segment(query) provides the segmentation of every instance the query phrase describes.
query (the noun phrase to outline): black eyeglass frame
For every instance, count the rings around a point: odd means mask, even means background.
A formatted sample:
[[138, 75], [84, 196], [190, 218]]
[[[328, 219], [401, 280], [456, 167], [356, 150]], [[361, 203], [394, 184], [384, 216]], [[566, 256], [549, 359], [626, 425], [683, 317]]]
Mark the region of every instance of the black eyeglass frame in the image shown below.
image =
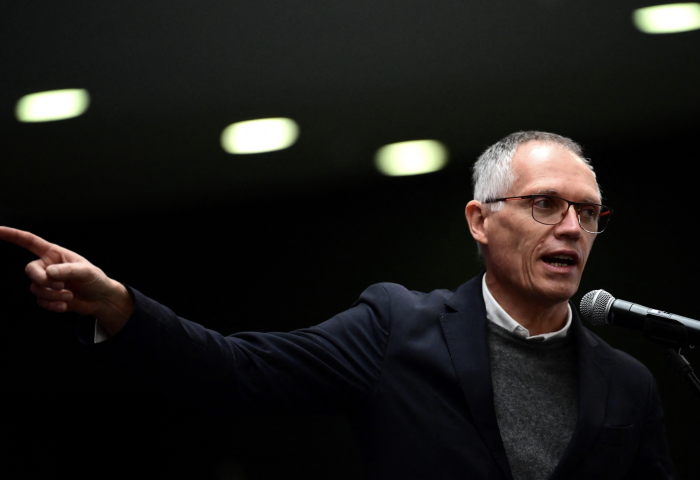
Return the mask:
[[[574, 202], [557, 196], [546, 194], [534, 194], [530, 195], [527, 195], [494, 199], [488, 200], [482, 203], [493, 203], [501, 201], [506, 201], [522, 199], [532, 199], [531, 211], [532, 217], [536, 222], [546, 225], [558, 225], [565, 218], [568, 213], [569, 208], [573, 205], [576, 209], [579, 226], [585, 231], [589, 233], [596, 234], [603, 233], [610, 221], [612, 216], [613, 210], [605, 205], [586, 202]], [[558, 222], [551, 224], [540, 221], [535, 218], [534, 207], [534, 199], [538, 197], [545, 197], [556, 198], [564, 201], [568, 203], [566, 210], [563, 212], [562, 217]], [[601, 208], [601, 214], [608, 216], [607, 221], [603, 230], [596, 232], [592, 232], [588, 230], [581, 225], [580, 212], [580, 207], [584, 205], [593, 205]], [[608, 209], [603, 213], [602, 213], [605, 209]]]

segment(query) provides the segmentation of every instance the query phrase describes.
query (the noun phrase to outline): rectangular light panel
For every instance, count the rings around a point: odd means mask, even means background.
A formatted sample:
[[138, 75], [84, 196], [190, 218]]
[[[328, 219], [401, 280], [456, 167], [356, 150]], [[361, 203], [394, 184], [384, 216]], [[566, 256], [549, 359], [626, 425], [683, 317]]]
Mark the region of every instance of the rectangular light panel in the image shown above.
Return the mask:
[[21, 98], [16, 104], [15, 113], [17, 120], [21, 122], [42, 122], [60, 120], [76, 117], [82, 114], [87, 110], [89, 103], [89, 96], [87, 91], [83, 89], [65, 89], [63, 90], [46, 91], [27, 95]]
[[295, 143], [299, 134], [299, 128], [295, 121], [288, 118], [267, 118], [234, 123], [225, 128], [221, 135], [221, 145], [226, 152], [234, 154], [246, 154], [266, 152], [284, 149], [289, 147]]
[[700, 3], [678, 3], [674, 4], [661, 5], [637, 9], [633, 13], [633, 21], [637, 29], [645, 33], [654, 34], [683, 32], [698, 29], [700, 29]]
[[433, 140], [417, 140], [397, 143], [386, 145], [379, 149], [375, 157], [375, 165], [382, 174], [390, 176], [400, 176], [421, 174], [433, 172], [442, 169], [447, 163], [448, 152], [446, 147], [440, 142]]

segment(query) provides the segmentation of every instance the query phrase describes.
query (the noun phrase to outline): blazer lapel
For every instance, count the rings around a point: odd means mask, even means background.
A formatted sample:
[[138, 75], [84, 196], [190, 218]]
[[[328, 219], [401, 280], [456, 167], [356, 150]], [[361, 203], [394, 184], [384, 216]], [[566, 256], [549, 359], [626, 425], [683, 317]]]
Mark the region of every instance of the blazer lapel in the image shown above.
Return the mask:
[[455, 312], [440, 315], [441, 325], [456, 374], [472, 415], [476, 427], [506, 478], [513, 480], [500, 434], [495, 414], [491, 373], [486, 336], [487, 322], [480, 275], [460, 287], [446, 305]]
[[578, 417], [576, 426], [570, 442], [556, 469], [551, 476], [551, 480], [557, 479], [571, 478], [577, 464], [588, 454], [604, 424], [610, 377], [609, 359], [602, 351], [597, 340], [594, 339], [582, 325], [574, 306], [572, 304], [573, 317], [571, 326], [577, 351], [578, 363]]

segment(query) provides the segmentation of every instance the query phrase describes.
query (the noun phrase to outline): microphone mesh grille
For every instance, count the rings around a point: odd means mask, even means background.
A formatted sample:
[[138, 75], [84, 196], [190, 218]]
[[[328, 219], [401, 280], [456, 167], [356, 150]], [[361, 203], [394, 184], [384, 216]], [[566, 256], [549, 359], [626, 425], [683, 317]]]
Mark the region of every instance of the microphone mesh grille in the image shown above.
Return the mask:
[[590, 322], [592, 317], [592, 312], [593, 300], [598, 291], [594, 290], [595, 291], [591, 291], [584, 295], [580, 303], [580, 310], [582, 317], [586, 320]]
[[606, 316], [608, 304], [615, 298], [610, 294], [603, 290], [595, 290], [588, 293], [582, 298], [580, 306], [581, 313], [584, 319], [596, 326], [609, 324]]

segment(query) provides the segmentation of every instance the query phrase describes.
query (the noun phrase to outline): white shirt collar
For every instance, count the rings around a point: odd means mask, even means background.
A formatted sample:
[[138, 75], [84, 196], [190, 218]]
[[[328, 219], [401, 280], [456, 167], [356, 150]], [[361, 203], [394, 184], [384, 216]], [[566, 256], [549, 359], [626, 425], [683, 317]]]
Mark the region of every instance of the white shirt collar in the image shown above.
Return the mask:
[[487, 319], [497, 325], [516, 335], [529, 340], [540, 341], [546, 341], [555, 338], [565, 338], [572, 323], [572, 313], [570, 305], [567, 305], [568, 309], [568, 314], [566, 323], [563, 328], [558, 331], [531, 336], [529, 331], [512, 318], [498, 303], [491, 294], [486, 284], [484, 275], [482, 278], [482, 287]]

